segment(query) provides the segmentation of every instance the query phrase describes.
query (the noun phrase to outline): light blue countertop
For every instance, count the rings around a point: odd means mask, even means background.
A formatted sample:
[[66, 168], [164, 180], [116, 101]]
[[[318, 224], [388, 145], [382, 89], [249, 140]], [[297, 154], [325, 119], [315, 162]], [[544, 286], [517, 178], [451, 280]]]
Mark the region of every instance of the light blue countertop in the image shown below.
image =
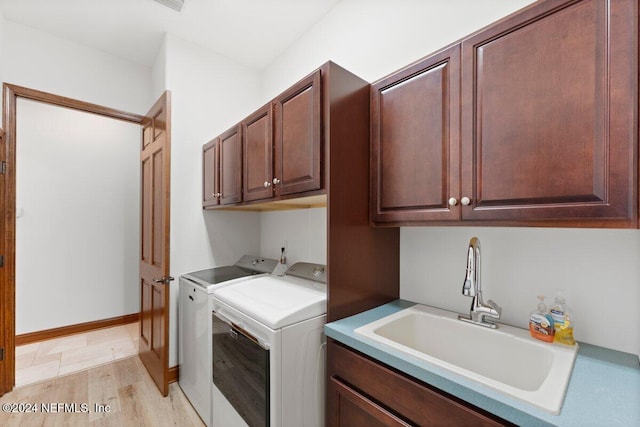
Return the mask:
[[554, 415], [446, 370], [355, 334], [354, 329], [414, 305], [415, 303], [402, 300], [392, 302], [353, 316], [330, 323], [325, 326], [326, 335], [383, 363], [466, 401], [515, 424], [525, 427], [557, 426], [594, 427], [640, 427], [640, 364], [637, 356], [587, 344], [581, 342], [560, 415]]

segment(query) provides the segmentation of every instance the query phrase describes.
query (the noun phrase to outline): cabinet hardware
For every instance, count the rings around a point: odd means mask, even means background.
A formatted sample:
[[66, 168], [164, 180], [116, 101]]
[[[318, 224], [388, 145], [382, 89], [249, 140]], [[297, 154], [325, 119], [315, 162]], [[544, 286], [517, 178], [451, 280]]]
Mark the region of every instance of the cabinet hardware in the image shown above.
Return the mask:
[[278, 178], [274, 178], [273, 180], [273, 184], [276, 185], [280, 183], [281, 182]]
[[263, 185], [264, 185], [265, 188], [267, 188], [271, 186], [273, 184], [269, 183], [271, 182], [265, 181]]
[[448, 204], [451, 206], [456, 206], [458, 202], [456, 198], [452, 197], [450, 199], [449, 197]]
[[471, 200], [467, 197], [463, 197], [461, 200], [462, 205], [467, 206], [471, 203]]

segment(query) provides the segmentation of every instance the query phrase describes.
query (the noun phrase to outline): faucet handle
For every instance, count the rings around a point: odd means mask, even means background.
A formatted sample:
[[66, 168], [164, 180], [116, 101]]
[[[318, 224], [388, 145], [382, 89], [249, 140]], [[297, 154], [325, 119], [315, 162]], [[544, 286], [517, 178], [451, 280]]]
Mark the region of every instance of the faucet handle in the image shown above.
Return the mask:
[[488, 300], [487, 302], [487, 306], [488, 305], [492, 308], [498, 313], [498, 318], [501, 314], [501, 310], [502, 310], [500, 306], [492, 300]]

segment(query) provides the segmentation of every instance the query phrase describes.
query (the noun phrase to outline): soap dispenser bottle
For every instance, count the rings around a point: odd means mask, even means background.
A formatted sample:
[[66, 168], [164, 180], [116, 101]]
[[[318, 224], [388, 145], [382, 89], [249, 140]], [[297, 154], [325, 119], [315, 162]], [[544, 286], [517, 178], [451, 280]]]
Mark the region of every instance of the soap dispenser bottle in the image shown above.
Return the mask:
[[284, 276], [288, 268], [286, 263], [285, 248], [286, 247], [282, 247], [281, 250], [281, 254], [280, 259], [276, 267], [272, 273], [273, 275]]
[[537, 309], [531, 312], [529, 323], [529, 328], [531, 336], [537, 339], [547, 342], [553, 342], [555, 330], [554, 327], [554, 321], [551, 315], [547, 311], [547, 307], [544, 302], [544, 296], [538, 296], [539, 301]]
[[553, 318], [555, 331], [554, 342], [557, 342], [568, 345], [575, 345], [575, 340], [573, 334], [574, 326], [572, 313], [568, 308], [563, 293], [559, 292], [555, 298], [555, 300], [549, 311], [552, 318]]

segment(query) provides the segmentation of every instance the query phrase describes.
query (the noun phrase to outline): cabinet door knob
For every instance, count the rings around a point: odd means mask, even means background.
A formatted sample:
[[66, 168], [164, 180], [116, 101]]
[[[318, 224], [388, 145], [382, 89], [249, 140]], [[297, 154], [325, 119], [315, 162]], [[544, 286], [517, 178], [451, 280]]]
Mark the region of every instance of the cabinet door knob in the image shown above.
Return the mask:
[[271, 183], [267, 181], [265, 181], [263, 185], [264, 185], [265, 188], [269, 188], [267, 187], [271, 186]]
[[454, 206], [457, 205], [458, 202], [456, 198], [452, 197], [450, 199], [449, 197], [448, 203], [450, 206]]
[[278, 178], [274, 178], [272, 182], [273, 182], [274, 185], [276, 185], [280, 183], [281, 182]]
[[467, 197], [463, 197], [461, 200], [462, 205], [467, 206], [471, 203], [471, 200]]

